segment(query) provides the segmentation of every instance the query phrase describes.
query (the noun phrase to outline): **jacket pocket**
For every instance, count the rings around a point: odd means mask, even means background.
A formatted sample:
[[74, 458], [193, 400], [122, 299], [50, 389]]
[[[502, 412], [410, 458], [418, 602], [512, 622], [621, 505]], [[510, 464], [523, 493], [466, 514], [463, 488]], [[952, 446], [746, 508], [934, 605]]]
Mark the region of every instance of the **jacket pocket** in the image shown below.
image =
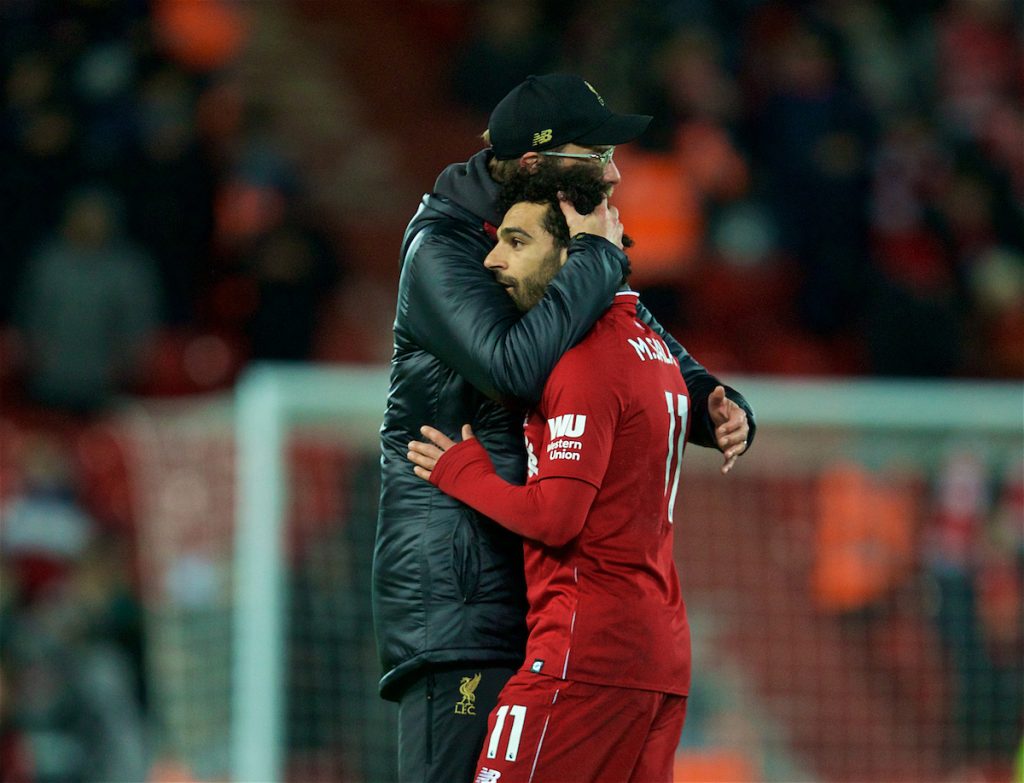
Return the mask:
[[460, 513], [452, 537], [452, 565], [458, 588], [464, 602], [470, 602], [477, 593], [480, 577], [480, 556], [478, 534], [472, 512], [467, 510]]

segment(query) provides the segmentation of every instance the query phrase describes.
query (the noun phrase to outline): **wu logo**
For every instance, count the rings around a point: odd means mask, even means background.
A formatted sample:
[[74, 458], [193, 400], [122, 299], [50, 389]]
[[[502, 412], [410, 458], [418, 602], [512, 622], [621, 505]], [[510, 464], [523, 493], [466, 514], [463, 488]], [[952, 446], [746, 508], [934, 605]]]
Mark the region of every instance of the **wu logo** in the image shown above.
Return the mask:
[[538, 146], [550, 142], [553, 135], [553, 130], [549, 128], [538, 132], [534, 133], [532, 139], [532, 146]]
[[462, 696], [462, 700], [455, 704], [454, 713], [461, 715], [475, 715], [475, 692], [481, 680], [482, 674], [478, 673], [472, 677], [462, 677], [459, 687], [459, 691]]
[[548, 420], [549, 432], [551, 440], [562, 437], [576, 438], [580, 436], [584, 433], [586, 424], [586, 415], [574, 414], [565, 414]]

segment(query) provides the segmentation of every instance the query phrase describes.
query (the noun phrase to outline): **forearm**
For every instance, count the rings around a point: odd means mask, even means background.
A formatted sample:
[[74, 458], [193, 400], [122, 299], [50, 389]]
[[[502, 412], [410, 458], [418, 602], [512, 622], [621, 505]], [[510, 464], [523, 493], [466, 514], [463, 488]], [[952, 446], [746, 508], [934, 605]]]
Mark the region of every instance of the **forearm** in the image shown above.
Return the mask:
[[578, 536], [598, 490], [591, 485], [574, 479], [553, 478], [523, 486], [511, 484], [497, 475], [488, 455], [476, 438], [461, 442], [446, 451], [431, 473], [430, 480], [435, 486], [521, 536], [554, 547], [562, 546]]
[[567, 261], [549, 284], [545, 296], [510, 329], [499, 343], [492, 359], [491, 378], [492, 385], [506, 394], [528, 404], [534, 404], [539, 398], [551, 370], [566, 351], [578, 343], [607, 308], [620, 284], [627, 260], [620, 250], [606, 240], [592, 235], [585, 235], [570, 242]]
[[689, 442], [709, 448], [718, 448], [714, 425], [710, 418], [707, 400], [717, 385], [723, 385], [727, 397], [746, 412], [749, 431], [747, 439], [748, 447], [752, 444], [756, 430], [756, 425], [753, 410], [740, 392], [724, 384], [693, 357], [672, 335], [665, 331], [653, 316], [642, 304], [638, 304], [637, 311], [639, 319], [646, 323], [661, 337], [672, 354], [679, 362], [680, 371], [687, 386], [690, 398], [692, 417], [689, 436]]
[[613, 244], [596, 237], [572, 241], [567, 262], [552, 281], [542, 301], [522, 316], [473, 251], [462, 247], [452, 237], [434, 236], [414, 245], [400, 284], [399, 320], [412, 341], [433, 354], [484, 393], [495, 398], [536, 403], [546, 379], [562, 354], [578, 342], [607, 308], [620, 281], [626, 258]]
[[693, 373], [689, 379], [684, 375], [690, 395], [693, 418], [691, 422], [689, 441], [695, 444], [711, 448], [718, 448], [715, 427], [709, 412], [708, 398], [717, 385], [723, 385], [726, 397], [736, 403], [746, 414], [749, 431], [746, 440], [749, 447], [753, 442], [756, 430], [756, 423], [753, 410], [740, 392], [725, 384], [705, 370], [701, 373]]

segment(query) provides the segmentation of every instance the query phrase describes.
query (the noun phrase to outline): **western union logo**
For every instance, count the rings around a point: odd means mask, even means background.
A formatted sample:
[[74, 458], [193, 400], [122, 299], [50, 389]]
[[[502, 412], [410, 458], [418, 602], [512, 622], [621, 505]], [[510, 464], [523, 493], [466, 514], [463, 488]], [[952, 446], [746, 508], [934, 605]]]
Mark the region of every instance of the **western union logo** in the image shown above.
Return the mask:
[[532, 146], [538, 146], [550, 142], [553, 135], [553, 130], [549, 128], [538, 132], [534, 133], [532, 139]]
[[582, 414], [565, 414], [547, 420], [551, 440], [563, 437], [575, 438], [581, 436], [585, 430], [587, 416]]

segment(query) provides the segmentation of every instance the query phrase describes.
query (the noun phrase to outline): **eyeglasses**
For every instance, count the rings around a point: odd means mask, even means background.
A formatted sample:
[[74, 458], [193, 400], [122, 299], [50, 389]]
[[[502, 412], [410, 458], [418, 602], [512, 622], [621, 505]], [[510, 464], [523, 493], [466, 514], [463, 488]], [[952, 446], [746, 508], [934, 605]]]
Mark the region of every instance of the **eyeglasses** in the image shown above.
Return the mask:
[[545, 156], [587, 160], [600, 164], [601, 167], [605, 167], [612, 161], [615, 147], [609, 147], [604, 152], [598, 153], [568, 153], [549, 151], [543, 151], [539, 152], [540, 155]]

